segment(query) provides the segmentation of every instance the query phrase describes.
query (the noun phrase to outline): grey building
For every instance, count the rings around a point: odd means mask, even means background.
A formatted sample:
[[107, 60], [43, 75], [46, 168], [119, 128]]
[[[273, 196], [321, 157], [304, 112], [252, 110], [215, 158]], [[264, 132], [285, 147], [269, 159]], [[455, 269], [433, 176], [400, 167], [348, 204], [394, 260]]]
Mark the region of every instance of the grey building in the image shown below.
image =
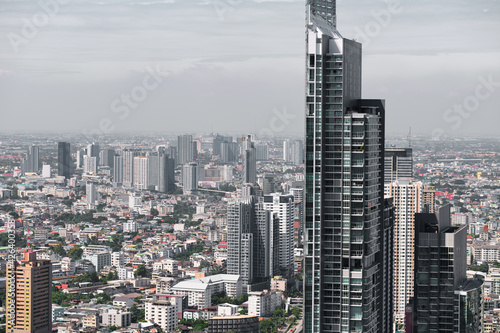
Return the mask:
[[186, 194], [192, 194], [192, 193], [197, 191], [198, 185], [198, 179], [197, 175], [198, 169], [198, 164], [194, 162], [190, 162], [192, 163], [187, 163], [183, 165], [182, 172], [182, 177], [183, 193]]
[[195, 147], [193, 140], [192, 135], [180, 135], [182, 136], [178, 136], [178, 140], [177, 151], [178, 154], [177, 163], [180, 164], [184, 165], [186, 163], [195, 161], [194, 155], [195, 155], [194, 147]]
[[123, 150], [122, 153], [123, 172], [122, 173], [123, 186], [128, 188], [132, 188], [134, 185], [134, 157], [139, 156], [141, 152], [134, 150]]
[[72, 171], [72, 161], [70, 147], [70, 143], [66, 142], [59, 142], [58, 145], [58, 176], [63, 176], [67, 179], [69, 179], [71, 175]]
[[237, 143], [235, 142], [229, 141], [225, 141], [221, 143], [220, 144], [220, 153], [221, 161], [225, 163], [235, 163], [238, 159], [238, 152], [239, 148]]
[[21, 168], [23, 173], [37, 173], [41, 170], [39, 151], [39, 147], [37, 146], [31, 146], [22, 164], [22, 168]]
[[227, 270], [228, 274], [240, 275], [244, 286], [263, 283], [268, 284], [272, 276], [278, 274], [279, 270], [279, 221], [277, 216], [264, 208], [262, 197], [250, 195], [237, 198], [236, 200], [228, 204], [227, 211], [228, 249]]
[[387, 333], [392, 332], [392, 262], [387, 262], [391, 259], [393, 226], [390, 222], [391, 209], [383, 194], [385, 115], [384, 100], [361, 100], [361, 44], [341, 37], [335, 27], [335, 1], [307, 0], [306, 63], [306, 167], [304, 252], [304, 332], [340, 332]]
[[413, 318], [413, 332], [428, 332], [433, 333], [456, 332], [459, 325], [458, 313], [455, 309], [455, 302], [457, 298], [455, 291], [460, 289], [466, 281], [466, 246], [467, 226], [451, 226], [450, 207], [447, 205], [439, 209], [438, 214], [426, 213], [415, 214], [415, 258]]
[[254, 144], [251, 140], [251, 136], [249, 135], [246, 137], [242, 138], [243, 149], [242, 147], [243, 159], [243, 172], [242, 183], [248, 183], [255, 184], [257, 180], [256, 175], [256, 150]]
[[412, 148], [385, 148], [384, 169], [384, 183], [390, 183], [397, 180], [405, 178], [413, 178], [413, 165]]

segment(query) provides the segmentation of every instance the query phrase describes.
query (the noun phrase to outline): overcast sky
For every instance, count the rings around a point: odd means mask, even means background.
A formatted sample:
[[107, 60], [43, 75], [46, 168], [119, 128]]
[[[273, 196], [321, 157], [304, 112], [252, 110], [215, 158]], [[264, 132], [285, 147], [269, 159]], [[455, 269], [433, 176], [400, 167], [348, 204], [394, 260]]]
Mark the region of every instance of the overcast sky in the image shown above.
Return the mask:
[[[175, 132], [272, 132], [277, 135], [298, 134], [303, 132], [305, 30], [304, 25], [305, 1], [224, 0], [60, 0], [0, 0], [0, 131], [92, 131], [123, 132], [129, 130]], [[363, 43], [363, 98], [386, 98], [388, 133], [406, 133], [411, 125], [414, 133], [485, 134], [500, 134], [500, 0], [386, 0], [338, 0], [338, 29], [344, 37], [355, 38]]]

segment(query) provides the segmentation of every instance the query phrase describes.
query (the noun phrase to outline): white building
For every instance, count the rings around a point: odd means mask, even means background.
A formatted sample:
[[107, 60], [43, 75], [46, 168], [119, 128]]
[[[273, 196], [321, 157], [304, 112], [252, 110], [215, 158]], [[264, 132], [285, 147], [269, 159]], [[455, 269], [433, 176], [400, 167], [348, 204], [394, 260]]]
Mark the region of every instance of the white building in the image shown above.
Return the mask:
[[72, 258], [67, 257], [63, 257], [61, 261], [61, 270], [70, 276], [75, 274], [76, 267], [76, 263], [75, 262]]
[[115, 267], [116, 268], [120, 267], [124, 265], [124, 256], [122, 252], [113, 252], [111, 255], [111, 266]]
[[192, 192], [197, 191], [198, 184], [197, 179], [198, 181], [197, 170], [198, 172], [198, 167], [197, 163], [191, 162], [192, 163], [187, 163], [183, 166], [182, 171], [182, 177], [183, 193], [186, 194], [192, 194]]
[[104, 252], [109, 253], [113, 252], [112, 251], [110, 247], [105, 245], [89, 245], [81, 248], [83, 248], [83, 254], [81, 255], [85, 256], [100, 253]]
[[161, 297], [161, 295], [155, 295], [152, 300], [145, 303], [145, 317], [146, 321], [159, 325], [166, 333], [173, 332], [178, 326], [178, 322], [179, 318], [177, 302], [181, 302], [181, 300], [177, 298], [173, 297]]
[[133, 161], [134, 165], [134, 179], [133, 177], [134, 183], [134, 188], [138, 190], [145, 190], [148, 188], [149, 178], [149, 160], [147, 156], [136, 156]]
[[87, 183], [86, 186], [86, 201], [87, 205], [92, 206], [96, 204], [96, 203], [99, 199], [97, 189], [95, 184], [91, 183]]
[[164, 271], [169, 275], [172, 276], [177, 276], [178, 274], [178, 261], [170, 259], [163, 259], [165, 260], [158, 261], [153, 263], [153, 273]]
[[134, 268], [130, 267], [121, 267], [117, 269], [118, 274], [118, 278], [121, 280], [126, 280], [135, 278], [134, 277], [134, 272], [135, 272]]
[[100, 253], [98, 253], [90, 255], [88, 255], [82, 258], [83, 259], [89, 260], [94, 266], [97, 272], [98, 272], [107, 266], [111, 266], [111, 257], [110, 253], [104, 252]]
[[217, 311], [218, 311], [217, 315], [220, 316], [229, 316], [236, 315], [238, 312], [238, 307], [240, 306], [236, 305], [227, 303], [225, 303], [217, 306]]
[[422, 200], [423, 190], [423, 186], [421, 182], [414, 182], [410, 179], [402, 178], [391, 183], [384, 183], [384, 194], [393, 198], [394, 210], [394, 251], [394, 282], [393, 286], [394, 290], [394, 319], [396, 324], [404, 325], [405, 319], [405, 312], [406, 306], [414, 294], [414, 250], [415, 228], [414, 215], [421, 212], [423, 207]]
[[128, 327], [131, 323], [131, 312], [120, 309], [104, 309], [102, 315], [101, 314], [102, 320], [102, 325], [105, 326]]
[[283, 195], [279, 193], [274, 193], [264, 197], [264, 209], [270, 211], [278, 216], [279, 222], [279, 234], [278, 261], [280, 269], [287, 276], [293, 272], [294, 260], [293, 252], [294, 250], [294, 225], [295, 203], [292, 195]]
[[128, 221], [123, 223], [123, 232], [127, 232], [132, 233], [137, 232], [138, 229], [137, 224], [135, 221]]
[[199, 279], [182, 281], [175, 285], [171, 288], [172, 292], [177, 295], [183, 295], [188, 296], [188, 306], [194, 306], [199, 309], [202, 309], [211, 306], [211, 297], [213, 293], [225, 292], [227, 296], [236, 298], [241, 296], [242, 292], [242, 283], [239, 275], [222, 274], [218, 274]]
[[272, 315], [273, 311], [277, 309], [281, 305], [282, 299], [282, 292], [272, 292], [265, 290], [263, 291], [249, 292], [248, 303], [248, 314], [260, 317], [266, 317]]
[[45, 178], [51, 178], [52, 174], [51, 176], [51, 166], [49, 165], [43, 165], [42, 168], [42, 177]]

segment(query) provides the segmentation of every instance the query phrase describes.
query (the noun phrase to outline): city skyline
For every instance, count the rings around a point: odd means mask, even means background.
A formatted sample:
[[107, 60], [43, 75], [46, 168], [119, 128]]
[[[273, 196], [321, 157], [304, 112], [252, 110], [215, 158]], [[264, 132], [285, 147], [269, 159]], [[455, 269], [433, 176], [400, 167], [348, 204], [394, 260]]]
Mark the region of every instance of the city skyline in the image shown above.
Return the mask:
[[[102, 120], [111, 133], [144, 130], [223, 132], [229, 130], [278, 134], [303, 134], [303, 120], [301, 116], [303, 73], [297, 69], [303, 64], [303, 1], [262, 1], [162, 2], [132, 0], [111, 2], [107, 5], [85, 1], [60, 5], [46, 23], [41, 22], [35, 34], [24, 37], [23, 19], [30, 21], [42, 8], [22, 2], [0, 4], [0, 12], [9, 14], [1, 28], [2, 66], [0, 70], [0, 106], [4, 120], [0, 126], [1, 130], [90, 132], [99, 128]], [[497, 115], [493, 108], [498, 102], [499, 44], [493, 36], [498, 27], [499, 2], [485, 0], [462, 4], [401, 1], [353, 2], [339, 1], [340, 25], [345, 38], [355, 38], [363, 44], [365, 81], [362, 89], [367, 97], [379, 96], [392, 102], [387, 115], [387, 133], [405, 133], [410, 125], [415, 133], [494, 134]], [[157, 75], [148, 82], [153, 89], [133, 109], [120, 100], [121, 94], [128, 94], [150, 74]], [[484, 97], [474, 99], [477, 86]], [[455, 104], [462, 105], [462, 114], [453, 108]], [[273, 119], [282, 121], [272, 127]], [[113, 105], [120, 110], [113, 113]]]

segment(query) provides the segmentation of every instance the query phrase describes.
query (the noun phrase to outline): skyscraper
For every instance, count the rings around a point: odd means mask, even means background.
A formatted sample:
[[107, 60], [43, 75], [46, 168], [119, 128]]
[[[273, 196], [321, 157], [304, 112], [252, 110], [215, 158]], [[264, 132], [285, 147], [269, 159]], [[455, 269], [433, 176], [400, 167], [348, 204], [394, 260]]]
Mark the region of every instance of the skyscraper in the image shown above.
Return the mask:
[[415, 297], [413, 304], [413, 332], [429, 332], [433, 333], [456, 332], [482, 332], [482, 321], [483, 281], [475, 279], [466, 279], [467, 226], [451, 226], [450, 206], [446, 205], [440, 208], [437, 214], [423, 213], [415, 215], [415, 285], [414, 289]]
[[293, 272], [294, 258], [294, 217], [295, 205], [293, 195], [282, 195], [278, 193], [272, 193], [274, 194], [264, 196], [264, 209], [267, 210], [276, 215], [279, 221], [279, 238], [278, 245], [280, 274], [289, 278]]
[[123, 162], [123, 186], [128, 188], [132, 188], [134, 184], [134, 157], [140, 155], [140, 151], [130, 150], [125, 150], [122, 152]]
[[14, 309], [14, 312], [7, 311], [6, 333], [48, 333], [52, 332], [52, 273], [50, 260], [37, 260], [35, 252], [28, 249], [22, 253], [22, 260], [7, 264], [7, 271], [6, 275], [7, 281], [7, 309]]
[[294, 140], [291, 146], [291, 160], [295, 165], [299, 165], [303, 164], [304, 160], [304, 148], [303, 141], [301, 140]]
[[69, 179], [71, 175], [72, 171], [72, 161], [70, 148], [70, 144], [67, 142], [59, 142], [58, 145], [58, 174], [59, 176], [63, 176], [67, 179]]
[[136, 156], [133, 161], [134, 175], [134, 188], [138, 190], [147, 190], [149, 182], [149, 158], [146, 156]]
[[413, 178], [413, 165], [412, 148], [385, 148], [384, 169], [384, 182], [389, 183], [402, 178]]
[[414, 250], [415, 228], [414, 217], [416, 213], [421, 213], [422, 209], [422, 193], [423, 187], [422, 183], [403, 178], [392, 182], [385, 184], [385, 195], [393, 198], [394, 206], [394, 284], [394, 301], [395, 315], [394, 319], [396, 326], [401, 327], [405, 322], [405, 309], [410, 300], [413, 296], [414, 266]]
[[392, 332], [392, 261], [392, 236], [391, 209], [383, 194], [384, 131], [385, 111], [384, 102], [380, 100], [361, 100], [361, 44], [345, 39], [337, 32], [335, 24], [335, 1], [307, 0], [306, 119], [306, 191], [304, 282], [304, 333], [321, 332]]
[[287, 139], [283, 141], [283, 161], [288, 162], [292, 161], [291, 160], [291, 146], [290, 141], [291, 140]]
[[255, 184], [257, 180], [256, 175], [256, 150], [249, 134], [247, 137], [243, 137], [242, 140], [243, 146], [242, 150], [243, 154], [243, 174], [242, 183], [248, 183]]
[[198, 185], [197, 170], [198, 172], [198, 164], [194, 162], [190, 162], [192, 163], [187, 163], [183, 165], [182, 172], [182, 177], [183, 193], [186, 194], [192, 194], [192, 193], [197, 191]]
[[39, 148], [40, 147], [35, 146], [31, 146], [24, 160], [22, 165], [22, 169], [23, 173], [38, 173], [40, 169]]
[[241, 275], [243, 286], [256, 285], [265, 289], [267, 288], [271, 277], [279, 273], [279, 221], [277, 215], [264, 208], [263, 197], [246, 194], [238, 198], [228, 204], [227, 210], [228, 246], [228, 253], [227, 266], [228, 274], [232, 274]]
[[156, 155], [148, 156], [149, 162], [149, 188], [157, 191], [163, 193], [167, 193], [173, 191], [175, 188], [175, 169], [174, 160], [161, 152]]
[[194, 149], [195, 145], [193, 141], [192, 135], [180, 135], [182, 136], [178, 136], [178, 144], [177, 148], [178, 156], [177, 163], [180, 164], [184, 165], [186, 163], [194, 161]]

